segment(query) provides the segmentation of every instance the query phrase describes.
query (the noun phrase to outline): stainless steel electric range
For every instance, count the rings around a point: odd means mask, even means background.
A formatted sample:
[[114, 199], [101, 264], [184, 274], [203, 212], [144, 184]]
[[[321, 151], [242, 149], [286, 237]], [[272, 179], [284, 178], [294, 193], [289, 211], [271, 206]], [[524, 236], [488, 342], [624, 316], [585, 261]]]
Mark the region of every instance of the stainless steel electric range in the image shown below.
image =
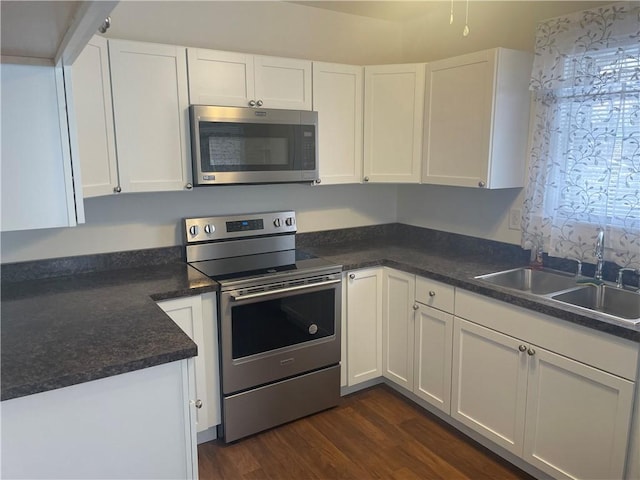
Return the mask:
[[219, 283], [218, 311], [222, 398], [222, 422], [218, 434], [227, 443], [272, 427], [337, 405], [340, 395], [341, 266], [296, 252], [295, 242], [296, 224], [295, 211], [184, 219], [187, 257], [189, 264]]

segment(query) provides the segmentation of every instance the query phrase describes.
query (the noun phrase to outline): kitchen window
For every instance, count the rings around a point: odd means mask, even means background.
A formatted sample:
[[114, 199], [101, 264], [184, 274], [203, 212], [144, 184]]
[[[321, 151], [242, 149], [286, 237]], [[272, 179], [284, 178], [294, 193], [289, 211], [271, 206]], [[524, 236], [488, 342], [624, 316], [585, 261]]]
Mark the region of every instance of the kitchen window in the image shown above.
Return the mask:
[[593, 262], [594, 241], [599, 228], [605, 231], [605, 258], [622, 266], [640, 267], [640, 34], [640, 8], [639, 4], [620, 3], [545, 21], [538, 26], [536, 38], [536, 56], [532, 72], [531, 87], [535, 95], [535, 113], [527, 190], [523, 208], [523, 248], [530, 248], [541, 244], [550, 255]]

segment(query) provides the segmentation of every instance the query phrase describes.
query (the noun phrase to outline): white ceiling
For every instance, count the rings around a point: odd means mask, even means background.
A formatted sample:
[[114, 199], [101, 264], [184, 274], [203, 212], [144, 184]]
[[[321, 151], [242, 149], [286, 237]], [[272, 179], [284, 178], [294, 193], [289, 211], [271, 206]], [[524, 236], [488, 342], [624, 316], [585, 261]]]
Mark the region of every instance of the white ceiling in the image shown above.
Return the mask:
[[0, 42], [2, 55], [50, 59], [54, 57], [60, 44], [61, 40], [71, 24], [75, 14], [82, 2], [76, 1], [13, 1], [1, 0], [0, 5], [1, 24], [0, 31]]
[[[397, 22], [403, 22], [418, 17], [426, 16], [433, 12], [438, 12], [442, 11], [443, 6], [452, 4], [450, 0], [388, 0], [380, 1], [358, 0], [333, 0], [327, 1], [303, 0], [289, 2], [305, 6], [324, 9], [349, 14]], [[569, 0], [565, 1], [543, 0], [537, 0], [537, 2], [547, 2], [554, 5], [559, 11], [571, 12], [594, 6], [609, 4], [615, 0]], [[466, 0], [454, 0], [454, 7], [456, 12], [463, 12], [466, 6]], [[472, 8], [482, 7], [482, 3], [486, 3], [486, 0], [469, 0]], [[505, 3], [512, 2], [530, 3], [529, 0], [497, 0]], [[474, 2], [478, 6], [473, 6]]]

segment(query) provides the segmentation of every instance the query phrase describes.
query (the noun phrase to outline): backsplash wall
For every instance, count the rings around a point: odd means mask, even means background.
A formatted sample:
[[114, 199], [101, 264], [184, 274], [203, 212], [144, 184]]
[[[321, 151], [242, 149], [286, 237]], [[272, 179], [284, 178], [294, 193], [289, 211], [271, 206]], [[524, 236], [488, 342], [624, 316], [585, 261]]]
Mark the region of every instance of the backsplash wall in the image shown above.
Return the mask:
[[188, 217], [293, 209], [297, 212], [298, 231], [304, 232], [389, 223], [396, 222], [397, 185], [336, 185], [332, 186], [282, 185], [230, 186], [196, 188], [192, 191], [128, 194], [85, 199], [86, 224], [77, 227], [2, 233], [0, 237], [0, 263], [6, 263], [51, 258], [183, 245], [181, 219]]

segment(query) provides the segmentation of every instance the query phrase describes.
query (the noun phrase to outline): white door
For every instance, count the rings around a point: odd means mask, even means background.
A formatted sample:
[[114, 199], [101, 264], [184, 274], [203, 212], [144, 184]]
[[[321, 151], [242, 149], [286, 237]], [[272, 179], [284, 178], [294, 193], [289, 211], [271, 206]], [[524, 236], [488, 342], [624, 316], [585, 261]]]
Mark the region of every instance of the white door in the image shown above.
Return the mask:
[[425, 131], [424, 143], [425, 149], [422, 182], [473, 187], [486, 186], [489, 178], [489, 155], [495, 64], [495, 51], [483, 51], [476, 53], [428, 63], [426, 69]]
[[75, 114], [75, 125], [78, 147], [77, 155], [81, 165], [83, 196], [90, 197], [112, 194], [119, 184], [118, 177], [112, 106], [111, 89], [107, 40], [99, 36], [94, 36], [81, 53], [71, 67], [71, 89]]
[[117, 153], [122, 192], [131, 192], [183, 190], [191, 187], [190, 141], [188, 133], [188, 92], [185, 49], [177, 46], [113, 40], [109, 40], [109, 47]]
[[312, 102], [312, 61], [266, 56], [254, 56], [255, 99], [259, 106], [266, 108], [304, 110], [311, 110]]
[[352, 386], [361, 382], [379, 377], [382, 373], [382, 268], [373, 268], [349, 272], [347, 278], [347, 351], [348, 385]]
[[250, 102], [254, 97], [254, 72], [253, 55], [231, 52], [193, 48], [187, 48], [190, 104], [209, 105], [248, 107]]
[[383, 376], [408, 390], [413, 390], [414, 380], [414, 312], [415, 276], [401, 271], [385, 268], [383, 280], [383, 312], [382, 316], [383, 326]]
[[372, 182], [407, 183], [418, 183], [420, 178], [423, 125], [424, 97], [424, 64], [406, 64], [400, 65], [365, 66], [364, 134], [364, 180]]
[[516, 455], [522, 455], [527, 382], [527, 346], [517, 339], [455, 317], [454, 326], [451, 416]]
[[451, 410], [451, 389], [453, 334], [453, 315], [418, 303], [418, 309], [415, 313], [415, 346], [414, 375], [414, 393], [449, 415]]
[[618, 377], [534, 346], [530, 349], [528, 389], [523, 457], [526, 461], [557, 478], [624, 478], [624, 473], [627, 441], [630, 427], [634, 384]]
[[210, 398], [207, 386], [207, 376], [203, 314], [201, 296], [193, 296], [163, 301], [158, 303], [160, 307], [198, 346], [198, 354], [195, 358], [194, 366], [195, 372], [196, 417], [197, 431], [203, 431], [210, 427], [208, 416], [209, 402], [217, 402], [216, 398]]
[[317, 62], [313, 62], [313, 110], [318, 112], [318, 136], [319, 166], [321, 185], [347, 183], [358, 183], [362, 182], [363, 106], [363, 67]]

